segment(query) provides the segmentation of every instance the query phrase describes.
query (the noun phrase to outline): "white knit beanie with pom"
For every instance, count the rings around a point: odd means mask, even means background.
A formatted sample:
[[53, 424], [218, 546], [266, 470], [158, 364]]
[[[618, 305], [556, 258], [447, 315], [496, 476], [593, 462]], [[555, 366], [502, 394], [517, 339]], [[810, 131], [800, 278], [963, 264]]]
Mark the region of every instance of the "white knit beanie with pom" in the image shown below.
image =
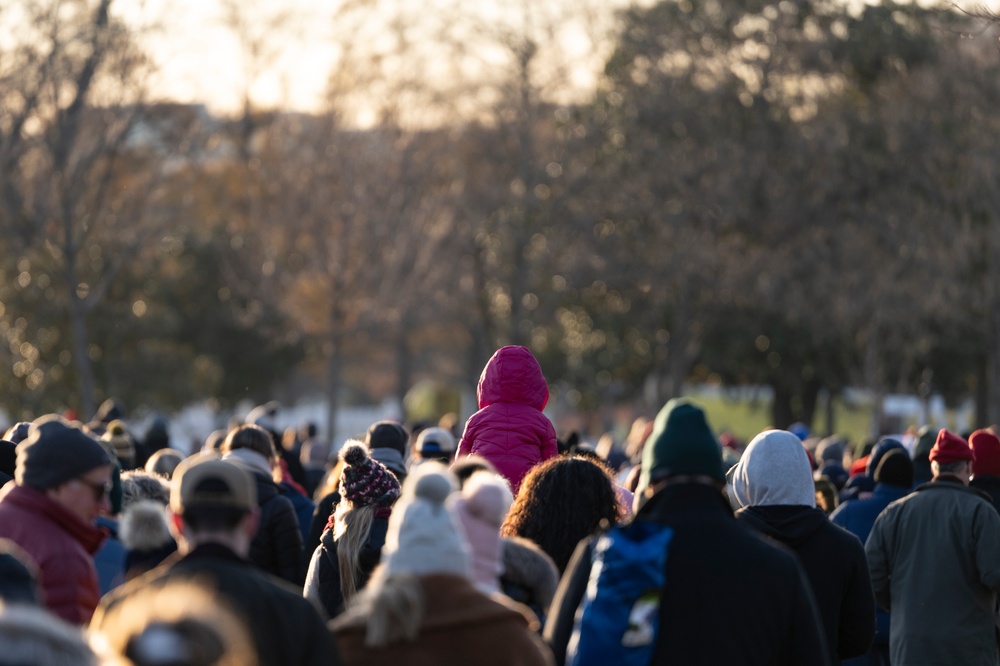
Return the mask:
[[500, 528], [514, 499], [509, 488], [501, 476], [484, 471], [473, 473], [459, 494], [453, 495], [449, 502], [462, 524], [472, 555], [473, 577], [478, 587], [488, 592], [500, 592], [499, 578], [503, 571], [501, 556]]
[[469, 556], [463, 534], [455, 516], [445, 503], [449, 495], [456, 490], [458, 485], [454, 475], [441, 464], [428, 463], [417, 467], [404, 483], [401, 496], [395, 505], [389, 520], [388, 531], [382, 553], [382, 562], [387, 576], [402, 574], [425, 575], [435, 573], [451, 573], [471, 579]]

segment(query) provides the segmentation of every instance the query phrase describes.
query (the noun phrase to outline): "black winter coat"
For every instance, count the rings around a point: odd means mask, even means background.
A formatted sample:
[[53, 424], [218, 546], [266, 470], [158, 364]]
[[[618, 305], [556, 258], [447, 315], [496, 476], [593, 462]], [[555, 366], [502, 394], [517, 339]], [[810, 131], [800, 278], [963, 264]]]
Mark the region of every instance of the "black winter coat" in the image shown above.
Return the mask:
[[987, 495], [995, 509], [1000, 513], [1000, 477], [992, 475], [977, 475], [970, 481], [969, 486]]
[[[635, 520], [650, 520], [668, 525], [674, 530], [668, 553], [665, 582], [659, 610], [659, 627], [651, 665], [682, 664], [689, 666], [793, 666], [830, 664], [819, 617], [806, 576], [793, 553], [770, 544], [734, 519], [731, 509], [720, 491], [706, 485], [692, 483], [669, 486], [655, 493], [635, 516]], [[584, 596], [590, 571], [592, 546], [595, 540], [594, 536], [580, 543], [560, 583], [543, 635], [553, 650], [557, 663], [563, 665], [577, 607]]]
[[250, 547], [249, 559], [264, 570], [297, 586], [302, 584], [304, 572], [301, 567], [302, 537], [294, 507], [290, 500], [282, 495], [278, 486], [271, 478], [261, 472], [253, 472], [257, 487], [258, 505], [260, 509], [260, 522]]
[[303, 549], [303, 559], [302, 570], [307, 572], [315, 549], [320, 545], [322, 535], [325, 531], [332, 515], [340, 501], [339, 492], [333, 491], [320, 499], [315, 506]]
[[[321, 542], [314, 552], [305, 581], [304, 596], [312, 600], [318, 600], [331, 619], [343, 612], [345, 607], [340, 577], [340, 569], [338, 557], [338, 542], [334, 540], [332, 529], [328, 529], [322, 534]], [[388, 517], [375, 517], [368, 537], [359, 554], [359, 563], [361, 570], [358, 590], [366, 584], [372, 572], [381, 559], [381, 550], [385, 542], [388, 525]]]
[[342, 663], [334, 642], [316, 609], [293, 588], [282, 581], [259, 570], [224, 546], [216, 544], [204, 544], [182, 557], [176, 555], [146, 574], [114, 590], [103, 598], [90, 626], [100, 629], [105, 613], [131, 595], [148, 587], [162, 587], [181, 580], [209, 586], [213, 594], [219, 595], [245, 620], [260, 659], [260, 666], [335, 666]]
[[832, 661], [864, 655], [871, 646], [875, 635], [875, 602], [863, 545], [856, 535], [830, 522], [822, 509], [805, 506], [750, 506], [736, 512], [737, 519], [796, 552], [810, 582], [823, 623]]

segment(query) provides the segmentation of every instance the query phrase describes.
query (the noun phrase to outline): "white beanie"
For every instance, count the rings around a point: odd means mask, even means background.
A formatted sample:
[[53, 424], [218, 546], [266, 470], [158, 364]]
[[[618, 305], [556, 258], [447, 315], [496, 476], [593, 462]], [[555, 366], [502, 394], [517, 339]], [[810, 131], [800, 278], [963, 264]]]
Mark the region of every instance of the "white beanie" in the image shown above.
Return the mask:
[[471, 551], [474, 582], [482, 589], [491, 592], [500, 592], [499, 578], [503, 571], [501, 556], [500, 528], [513, 501], [512, 494], [505, 480], [499, 475], [479, 470], [473, 474], [466, 483], [461, 493], [452, 496], [450, 504], [458, 516], [464, 529]]
[[452, 573], [471, 579], [468, 549], [462, 529], [453, 513], [444, 503], [458, 485], [454, 475], [442, 464], [428, 463], [418, 467], [406, 480], [402, 488], [402, 495], [393, 508], [382, 553], [382, 560], [387, 577], [406, 573], [420, 576], [435, 573]]

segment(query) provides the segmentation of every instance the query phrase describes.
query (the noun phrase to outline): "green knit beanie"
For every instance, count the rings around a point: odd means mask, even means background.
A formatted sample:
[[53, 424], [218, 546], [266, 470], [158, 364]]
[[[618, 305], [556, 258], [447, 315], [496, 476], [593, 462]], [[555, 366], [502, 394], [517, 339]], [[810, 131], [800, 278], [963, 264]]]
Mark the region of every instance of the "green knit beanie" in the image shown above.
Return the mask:
[[680, 398], [669, 401], [660, 411], [655, 420], [653, 430], [645, 444], [642, 459], [642, 469], [636, 495], [642, 494], [652, 481], [669, 476], [685, 475], [694, 476], [707, 476], [725, 484], [725, 473], [722, 462], [721, 448], [708, 424], [703, 410], [688, 399]]

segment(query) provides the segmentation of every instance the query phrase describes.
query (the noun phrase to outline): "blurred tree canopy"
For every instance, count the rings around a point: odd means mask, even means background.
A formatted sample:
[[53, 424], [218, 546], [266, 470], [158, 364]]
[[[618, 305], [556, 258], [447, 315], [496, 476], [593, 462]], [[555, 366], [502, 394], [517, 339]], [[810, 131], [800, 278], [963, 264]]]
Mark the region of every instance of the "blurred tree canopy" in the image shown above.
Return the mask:
[[[214, 118], [199, 106], [152, 102], [146, 85], [150, 64], [108, 0], [15, 0], [20, 39], [0, 41], [0, 353], [8, 372], [0, 376], [0, 402], [15, 416], [70, 406], [87, 413], [103, 396], [125, 396], [131, 404], [167, 408], [209, 397], [223, 405], [280, 391], [325, 393], [333, 419], [341, 399], [401, 397], [422, 378], [473, 385], [490, 353], [501, 344], [528, 344], [537, 354], [559, 401], [578, 410], [628, 401], [652, 410], [692, 381], [771, 387], [773, 424], [818, 423], [821, 395], [835, 396], [848, 387], [976, 399], [980, 424], [1000, 422], [1000, 297], [999, 58], [975, 20], [947, 8], [885, 3], [854, 8], [831, 0], [671, 0], [628, 8], [617, 16], [603, 71], [589, 100], [561, 102], [553, 91], [570, 64], [539, 56], [570, 20], [587, 26], [594, 8], [586, 2], [537, 13], [516, 2], [502, 25], [416, 14], [403, 3], [347, 4], [340, 17], [341, 58], [331, 70], [327, 110], [312, 115], [257, 107], [247, 91], [240, 119]], [[231, 22], [251, 55], [250, 78], [294, 21], [282, 13], [266, 31], [252, 30], [231, 3]], [[456, 66], [443, 78], [414, 35], [419, 24]], [[378, 50], [355, 38], [377, 19], [387, 23]], [[463, 79], [463, 66], [477, 56], [494, 76]], [[348, 121], [361, 105], [373, 121], [363, 128]]]

